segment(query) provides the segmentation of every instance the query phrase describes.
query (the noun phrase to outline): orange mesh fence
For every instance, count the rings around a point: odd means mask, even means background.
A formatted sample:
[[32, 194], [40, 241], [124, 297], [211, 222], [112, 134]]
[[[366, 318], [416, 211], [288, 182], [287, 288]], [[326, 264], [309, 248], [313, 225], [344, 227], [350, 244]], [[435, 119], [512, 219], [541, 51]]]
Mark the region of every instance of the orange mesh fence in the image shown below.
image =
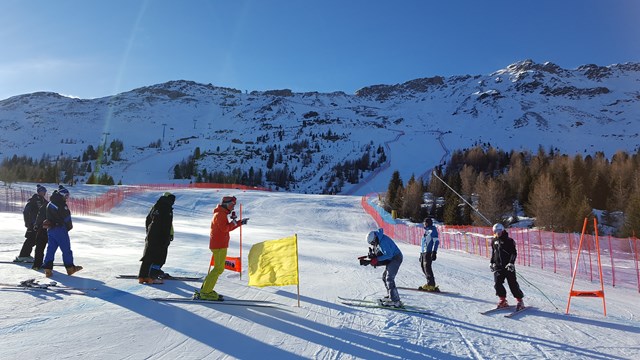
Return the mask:
[[[518, 253], [517, 263], [521, 266], [538, 267], [545, 270], [571, 277], [574, 270], [581, 234], [555, 232], [523, 228], [508, 228], [509, 235], [516, 241]], [[639, 239], [635, 237], [619, 238], [608, 236], [599, 236], [599, 242], [604, 282], [608, 285], [636, 288], [640, 294]], [[440, 244], [440, 248], [481, 256], [488, 259], [491, 255], [491, 243], [492, 231], [491, 227], [470, 226], [445, 226], [438, 226]], [[376, 204], [377, 194], [368, 194], [362, 198], [361, 203], [363, 208], [389, 236], [398, 241], [419, 246], [424, 230], [420, 224], [411, 225], [393, 220], [389, 215]], [[592, 282], [600, 282], [597, 266], [597, 254], [594, 235], [585, 234], [577, 271], [578, 278]]]
[[[89, 196], [74, 192], [73, 188], [68, 188], [72, 191], [72, 195], [67, 202], [71, 210], [74, 215], [96, 215], [100, 213], [108, 212], [118, 205], [126, 198], [133, 195], [148, 191], [170, 191], [173, 189], [185, 189], [189, 188], [204, 189], [230, 189], [271, 191], [266, 188], [233, 184], [203, 183], [196, 183], [194, 184], [151, 184], [128, 186], [115, 186], [107, 189], [107, 191], [95, 196]], [[29, 199], [33, 196], [34, 192], [23, 188], [11, 188], [5, 187], [0, 189], [0, 212], [22, 212], [25, 205]], [[100, 187], [101, 190], [106, 187]]]

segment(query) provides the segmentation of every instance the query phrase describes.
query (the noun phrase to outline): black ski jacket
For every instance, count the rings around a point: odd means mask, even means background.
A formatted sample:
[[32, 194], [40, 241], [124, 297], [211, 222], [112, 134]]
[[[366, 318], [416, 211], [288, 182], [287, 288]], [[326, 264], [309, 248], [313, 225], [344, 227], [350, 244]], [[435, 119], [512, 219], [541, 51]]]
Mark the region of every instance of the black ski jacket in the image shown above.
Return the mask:
[[501, 270], [505, 268], [507, 264], [511, 263], [515, 263], [517, 256], [517, 251], [515, 241], [509, 237], [507, 231], [503, 231], [499, 237], [494, 237], [492, 241], [492, 250], [491, 263], [496, 264], [496, 269]]

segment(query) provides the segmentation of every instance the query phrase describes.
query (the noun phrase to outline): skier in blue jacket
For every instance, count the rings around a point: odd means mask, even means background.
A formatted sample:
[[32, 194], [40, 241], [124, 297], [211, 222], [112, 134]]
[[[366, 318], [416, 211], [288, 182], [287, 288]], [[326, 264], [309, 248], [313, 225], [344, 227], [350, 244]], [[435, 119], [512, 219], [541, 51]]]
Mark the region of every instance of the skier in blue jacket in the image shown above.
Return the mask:
[[388, 295], [379, 301], [383, 306], [398, 307], [403, 307], [395, 283], [395, 278], [398, 272], [400, 266], [403, 260], [403, 256], [400, 250], [393, 240], [388, 236], [384, 234], [383, 229], [369, 232], [367, 236], [367, 243], [373, 246], [369, 248], [369, 255], [365, 257], [360, 258], [360, 265], [385, 266], [385, 270], [382, 277]]
[[54, 190], [46, 209], [46, 219], [43, 225], [47, 228], [48, 238], [48, 243], [42, 267], [45, 271], [45, 277], [51, 277], [53, 273], [52, 271], [55, 253], [59, 247], [62, 252], [63, 263], [69, 276], [83, 269], [83, 267], [75, 265], [68, 232], [73, 228], [70, 211], [67, 204], [67, 200], [70, 194], [67, 189], [60, 185], [58, 190]]
[[427, 281], [425, 285], [419, 287], [419, 290], [434, 292], [440, 292], [439, 288], [436, 285], [432, 267], [432, 262], [436, 260], [436, 256], [439, 244], [439, 240], [437, 228], [434, 226], [431, 218], [426, 217], [423, 224], [425, 231], [421, 241], [421, 248], [420, 261], [422, 270], [426, 277]]

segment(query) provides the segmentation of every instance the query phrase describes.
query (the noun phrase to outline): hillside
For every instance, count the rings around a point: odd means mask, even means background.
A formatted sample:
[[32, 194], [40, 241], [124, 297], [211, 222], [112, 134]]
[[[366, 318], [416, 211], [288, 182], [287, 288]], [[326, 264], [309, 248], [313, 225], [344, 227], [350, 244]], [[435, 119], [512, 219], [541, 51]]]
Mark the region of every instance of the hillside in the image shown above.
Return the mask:
[[[486, 75], [439, 76], [417, 79], [394, 85], [373, 85], [359, 90], [353, 95], [342, 93], [294, 93], [286, 89], [260, 92], [247, 92], [181, 80], [136, 89], [109, 97], [94, 99], [75, 99], [48, 92], [19, 95], [0, 101], [0, 158], [23, 155], [39, 158], [44, 154], [78, 157], [89, 145], [96, 146], [116, 139], [123, 142], [122, 160], [102, 165], [102, 169], [124, 184], [173, 182], [175, 166], [199, 148], [202, 154], [197, 164], [198, 171], [266, 170], [270, 153], [276, 154], [273, 169], [285, 170], [292, 175], [285, 190], [303, 193], [320, 193], [332, 188], [326, 184], [336, 175], [334, 167], [347, 161], [356, 161], [368, 152], [371, 161], [387, 160], [375, 169], [359, 173], [359, 185], [347, 183], [337, 189], [343, 194], [361, 194], [373, 191], [384, 191], [394, 170], [399, 170], [403, 179], [428, 173], [432, 167], [447, 160], [450, 151], [484, 143], [506, 150], [537, 150], [540, 146], [570, 154], [592, 154], [599, 150], [610, 156], [617, 150], [637, 151], [640, 133], [640, 64], [631, 63], [606, 66], [586, 65], [569, 70], [550, 63], [538, 64], [526, 59]], [[140, 162], [157, 164], [151, 171]], [[379, 148], [384, 148], [386, 159], [380, 159]]]

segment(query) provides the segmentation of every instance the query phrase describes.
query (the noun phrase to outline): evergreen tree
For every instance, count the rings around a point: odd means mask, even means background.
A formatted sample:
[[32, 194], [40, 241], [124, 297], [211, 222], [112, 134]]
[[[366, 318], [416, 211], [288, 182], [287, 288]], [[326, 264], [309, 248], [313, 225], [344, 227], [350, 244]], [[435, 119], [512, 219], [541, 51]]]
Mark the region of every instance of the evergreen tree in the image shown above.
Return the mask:
[[397, 170], [393, 172], [386, 194], [384, 204], [384, 208], [387, 212], [391, 212], [392, 209], [398, 210], [400, 207], [394, 207], [397, 202], [396, 198], [398, 193], [398, 189], [402, 187], [402, 180], [398, 171]]

